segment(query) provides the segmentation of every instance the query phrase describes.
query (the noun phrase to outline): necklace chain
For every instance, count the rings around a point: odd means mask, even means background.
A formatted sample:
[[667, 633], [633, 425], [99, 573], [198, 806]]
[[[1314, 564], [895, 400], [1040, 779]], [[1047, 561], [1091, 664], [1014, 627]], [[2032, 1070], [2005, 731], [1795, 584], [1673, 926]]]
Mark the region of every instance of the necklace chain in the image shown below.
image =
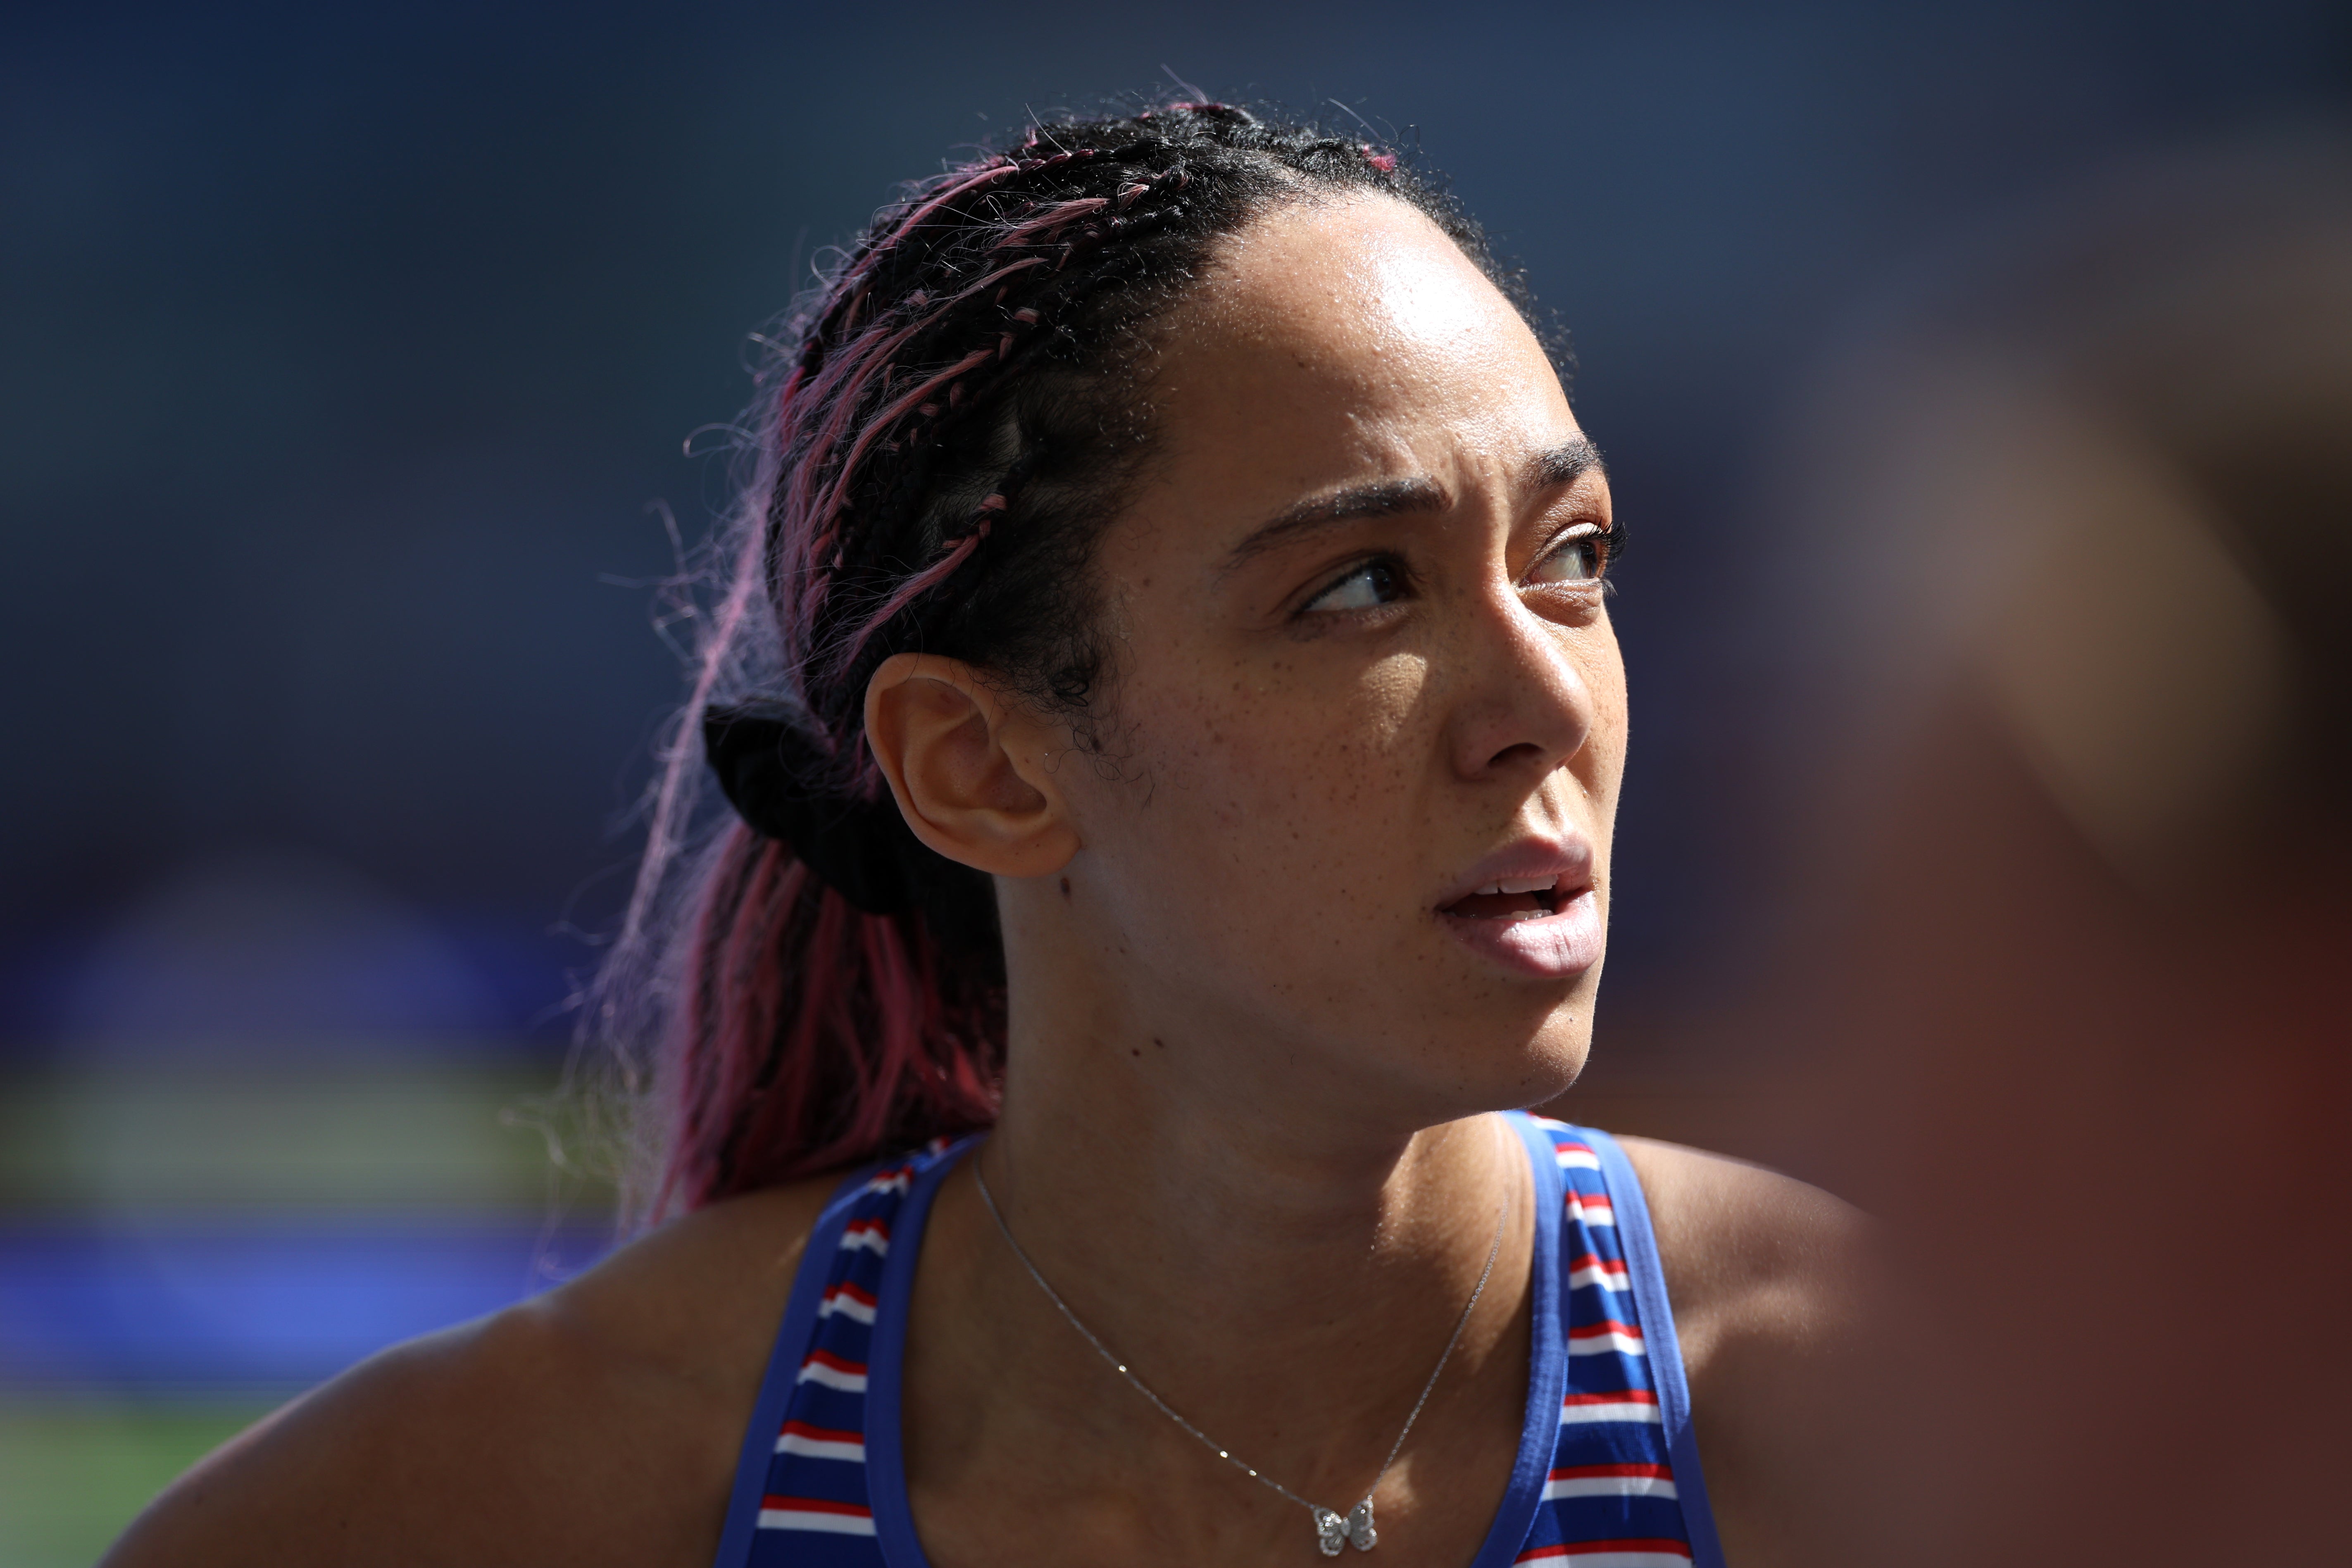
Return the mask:
[[1370, 1551], [1378, 1538], [1372, 1521], [1372, 1497], [1395, 1461], [1459, 1341], [1493, 1271], [1510, 1207], [1507, 1197], [1498, 1213], [1495, 1233], [1483, 1269], [1439, 1357], [1377, 1474], [1361, 1499], [1345, 1516], [1315, 1503], [1240, 1459], [1174, 1409], [1103, 1343], [1057, 1293], [1012, 1233], [988, 1184], [978, 1158], [971, 1164], [982, 1197], [1005, 1243], [1057, 1311], [1115, 1372], [1168, 1418], [1217, 1457], [1293, 1503], [1307, 1509], [1315, 1521], [1321, 1552], [1335, 1556], [1349, 1541], [1360, 1551]]

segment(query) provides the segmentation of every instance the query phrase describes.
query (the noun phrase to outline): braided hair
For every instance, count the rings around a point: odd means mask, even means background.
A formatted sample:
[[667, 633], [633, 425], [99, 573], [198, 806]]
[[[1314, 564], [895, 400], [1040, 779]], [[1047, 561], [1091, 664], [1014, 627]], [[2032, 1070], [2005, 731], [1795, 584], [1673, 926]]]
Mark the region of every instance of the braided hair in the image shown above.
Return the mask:
[[[1150, 327], [1197, 278], [1214, 247], [1272, 205], [1365, 191], [1404, 202], [1433, 220], [1525, 311], [1526, 293], [1458, 204], [1391, 150], [1220, 104], [1174, 101], [1127, 117], [1040, 124], [1017, 144], [949, 171], [881, 212], [793, 314], [760, 380], [751, 482], [713, 556], [727, 578], [704, 624], [690, 700], [653, 796], [647, 847], [622, 934], [600, 977], [589, 1028], [619, 1049], [629, 1091], [651, 1080], [654, 1143], [634, 1194], [639, 1219], [845, 1165], [992, 1121], [1004, 1044], [1003, 969], [991, 879], [928, 850], [908, 830], [863, 739], [864, 690], [884, 658], [915, 649], [962, 659], [1068, 724], [1077, 746], [1093, 749], [1111, 664], [1089, 567], [1095, 543], [1149, 451]], [[730, 805], [698, 856], [682, 850], [707, 758]]]

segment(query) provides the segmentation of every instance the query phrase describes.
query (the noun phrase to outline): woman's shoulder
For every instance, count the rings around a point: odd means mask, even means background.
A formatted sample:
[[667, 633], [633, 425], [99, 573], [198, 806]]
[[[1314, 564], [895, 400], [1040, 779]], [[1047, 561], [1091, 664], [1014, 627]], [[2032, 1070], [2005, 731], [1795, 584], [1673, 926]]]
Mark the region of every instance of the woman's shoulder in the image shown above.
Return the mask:
[[224, 1564], [525, 1562], [706, 1563], [715, 1549], [740, 1443], [807, 1237], [837, 1183], [828, 1178], [730, 1199], [664, 1225], [562, 1286], [489, 1318], [393, 1348], [289, 1405], [204, 1460], [152, 1503], [104, 1562], [109, 1568]]
[[1686, 1342], [1713, 1330], [1784, 1322], [1848, 1303], [1873, 1266], [1874, 1245], [1873, 1225], [1859, 1210], [1816, 1186], [1748, 1162], [1654, 1139], [1628, 1136], [1619, 1139], [1638, 1176], [1656, 1235], [1681, 1336]]
[[[1874, 1226], [1860, 1211], [1819, 1188], [1754, 1164], [1655, 1140], [1622, 1138], [1649, 1207], [1690, 1390], [1692, 1412], [1718, 1525], [1732, 1560], [1759, 1563], [1843, 1562], [1842, 1542], [1864, 1510], [1853, 1494], [1869, 1436], [1856, 1396], [1874, 1383], [1892, 1298]], [[1805, 1552], [1789, 1553], [1790, 1542], [1809, 1542]]]

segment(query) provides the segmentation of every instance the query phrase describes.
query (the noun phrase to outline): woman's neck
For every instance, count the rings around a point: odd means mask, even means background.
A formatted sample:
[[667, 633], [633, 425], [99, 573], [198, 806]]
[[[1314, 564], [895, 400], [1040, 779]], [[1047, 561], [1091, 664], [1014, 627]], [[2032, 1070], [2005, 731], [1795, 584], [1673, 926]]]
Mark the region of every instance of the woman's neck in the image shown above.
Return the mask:
[[1185, 1289], [1259, 1301], [1286, 1313], [1323, 1296], [1349, 1300], [1379, 1279], [1457, 1274], [1461, 1258], [1485, 1253], [1495, 1213], [1524, 1186], [1524, 1157], [1492, 1118], [1476, 1117], [1412, 1131], [1352, 1126], [1267, 1086], [1244, 1083], [1240, 1092], [1214, 1092], [1195, 1072], [1140, 1070], [1131, 1053], [1169, 1047], [1095, 1043], [1078, 1048], [1099, 1063], [1054, 1061], [1034, 1071], [1016, 1050], [1001, 1121], [991, 1140], [985, 1164], [1007, 1209], [1055, 1232], [1040, 1244], [1095, 1278], [1122, 1277], [1138, 1292], [1173, 1283], [1146, 1278], [1161, 1258], [1181, 1272]]
[[[1392, 1430], [1468, 1299], [1508, 1211], [1488, 1300], [1467, 1330], [1460, 1354], [1483, 1358], [1525, 1294], [1532, 1224], [1528, 1162], [1519, 1141], [1493, 1117], [1477, 1116], [1419, 1129], [1375, 1126], [1339, 1100], [1234, 1062], [1245, 1050], [1230, 1036], [1200, 1060], [1148, 1026], [1118, 1035], [1014, 1041], [1003, 1121], [979, 1157], [1013, 1236], [1062, 1298], [1118, 1355], [1155, 1370], [1160, 1394], [1200, 1415], [1218, 1410], [1231, 1432], [1250, 1418], [1312, 1407]], [[1050, 1306], [993, 1234], [982, 1234], [983, 1266], [1045, 1330], [1042, 1343], [1089, 1354], [1049, 1319]]]

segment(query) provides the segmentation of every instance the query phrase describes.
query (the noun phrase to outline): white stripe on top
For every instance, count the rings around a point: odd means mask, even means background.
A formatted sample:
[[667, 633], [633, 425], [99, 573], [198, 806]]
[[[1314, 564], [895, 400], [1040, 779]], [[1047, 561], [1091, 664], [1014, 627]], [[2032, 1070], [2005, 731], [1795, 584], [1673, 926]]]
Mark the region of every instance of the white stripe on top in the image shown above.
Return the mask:
[[1541, 1495], [1543, 1500], [1593, 1497], [1648, 1497], [1675, 1500], [1678, 1495], [1674, 1482], [1669, 1479], [1647, 1476], [1578, 1477], [1548, 1480]]
[[1574, 1268], [1570, 1272], [1569, 1284], [1570, 1289], [1592, 1286], [1614, 1292], [1623, 1293], [1629, 1289], [1628, 1275], [1623, 1264], [1606, 1261], [1595, 1261]]
[[877, 1306], [856, 1300], [845, 1288], [836, 1287], [823, 1298], [818, 1312], [820, 1318], [841, 1315], [866, 1325], [872, 1325], [876, 1321]]
[[1562, 1405], [1560, 1425], [1580, 1425], [1600, 1423], [1625, 1423], [1664, 1425], [1660, 1409], [1654, 1403], [1645, 1401], [1601, 1399], [1583, 1403], [1572, 1398]]
[[870, 1536], [876, 1535], [876, 1527], [870, 1513], [847, 1513], [827, 1510], [784, 1508], [761, 1508], [758, 1517], [758, 1528]]
[[775, 1452], [798, 1455], [803, 1457], [863, 1464], [865, 1460], [865, 1447], [861, 1439], [855, 1440], [815, 1437], [788, 1431], [780, 1436], [775, 1446]]
[[813, 1382], [845, 1392], [863, 1394], [867, 1388], [867, 1376], [863, 1369], [853, 1372], [833, 1366], [812, 1357], [802, 1365], [795, 1382]]

